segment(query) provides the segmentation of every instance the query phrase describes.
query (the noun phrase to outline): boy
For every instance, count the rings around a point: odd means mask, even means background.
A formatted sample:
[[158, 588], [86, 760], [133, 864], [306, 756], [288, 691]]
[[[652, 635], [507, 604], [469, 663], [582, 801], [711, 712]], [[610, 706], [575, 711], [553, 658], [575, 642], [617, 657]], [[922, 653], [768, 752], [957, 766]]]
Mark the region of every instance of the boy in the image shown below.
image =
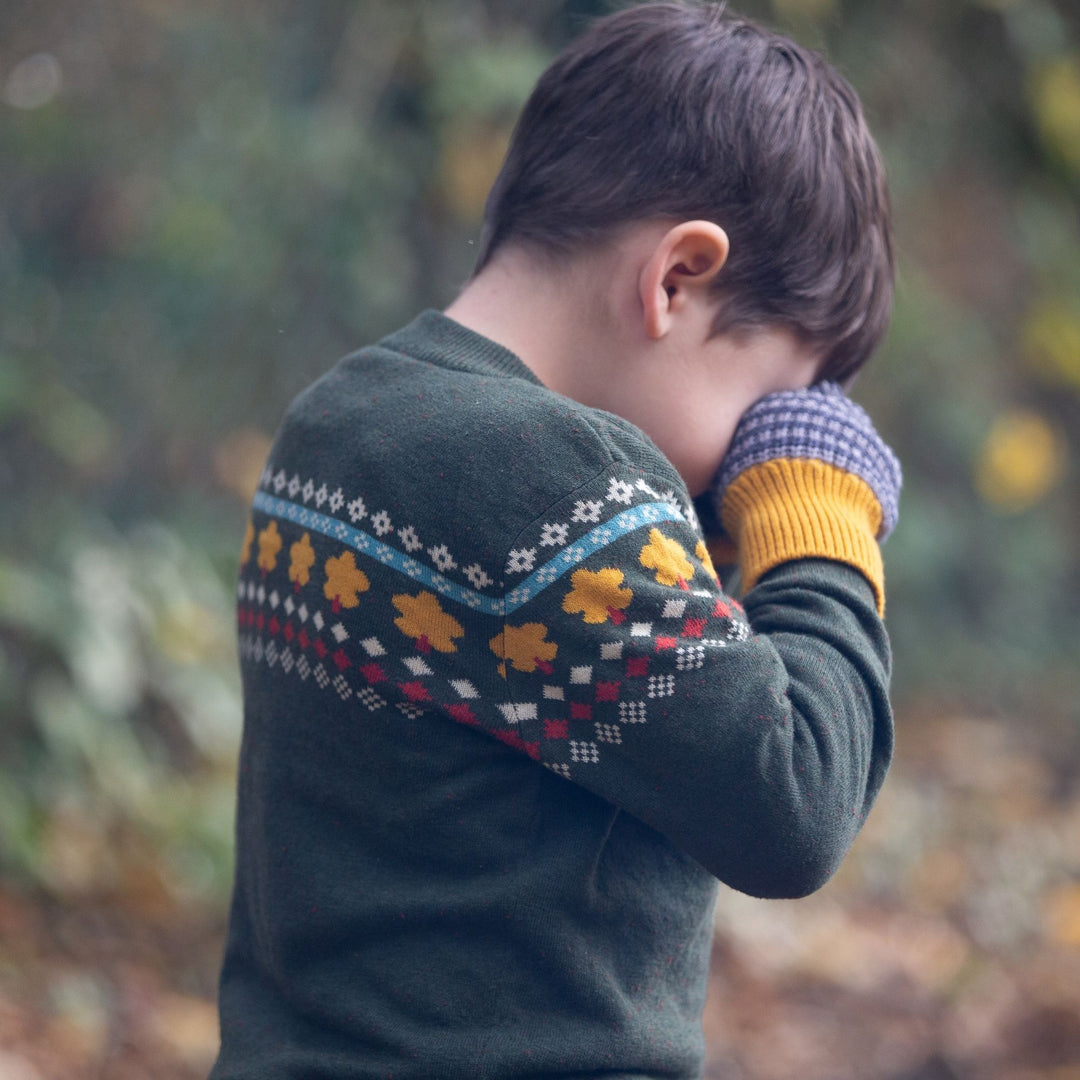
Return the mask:
[[[338, 364], [293, 403], [270, 454], [242, 553], [239, 613], [245, 716], [239, 783], [236, 885], [221, 985], [222, 1047], [214, 1078], [698, 1077], [703, 1063], [702, 1017], [716, 881], [759, 896], [799, 896], [820, 886], [835, 869], [866, 815], [888, 766], [892, 737], [878, 539], [894, 522], [899, 470], [867, 420], [830, 380], [847, 380], [875, 348], [889, 317], [892, 277], [888, 208], [881, 165], [852, 90], [815, 54], [714, 8], [657, 2], [601, 19], [549, 68], [526, 107], [488, 204], [478, 271], [455, 302]], [[704, 494], [739, 556], [746, 611], [721, 591], [692, 506]]]

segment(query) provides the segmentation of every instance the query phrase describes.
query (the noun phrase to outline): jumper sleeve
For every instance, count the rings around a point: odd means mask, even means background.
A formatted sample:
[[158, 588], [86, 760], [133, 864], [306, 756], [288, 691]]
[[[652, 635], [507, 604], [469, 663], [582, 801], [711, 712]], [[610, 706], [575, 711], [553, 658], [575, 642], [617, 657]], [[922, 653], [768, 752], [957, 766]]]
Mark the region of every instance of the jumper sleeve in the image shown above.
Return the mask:
[[892, 751], [892, 721], [888, 695], [890, 656], [874, 586], [854, 567], [826, 559], [794, 559], [765, 572], [740, 607], [720, 586], [692, 512], [662, 481], [615, 467], [546, 512], [517, 541], [518, 564], [530, 575], [509, 593], [503, 630], [489, 645], [498, 658], [522, 737], [546, 767], [650, 824], [731, 887], [759, 896], [799, 896], [816, 889], [834, 872], [863, 822], [883, 779]]

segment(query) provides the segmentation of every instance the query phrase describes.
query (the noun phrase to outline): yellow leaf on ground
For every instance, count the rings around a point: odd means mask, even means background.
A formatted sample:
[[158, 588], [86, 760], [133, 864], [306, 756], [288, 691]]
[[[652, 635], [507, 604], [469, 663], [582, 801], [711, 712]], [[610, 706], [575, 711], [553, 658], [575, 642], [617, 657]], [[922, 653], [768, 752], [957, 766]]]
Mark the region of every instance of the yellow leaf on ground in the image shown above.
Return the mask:
[[1080, 949], [1080, 882], [1074, 882], [1059, 887], [1049, 893], [1045, 899], [1044, 910], [1044, 919], [1047, 935], [1055, 941], [1063, 945]]
[[203, 999], [178, 995], [170, 995], [163, 998], [159, 1003], [154, 1020], [155, 1035], [171, 1051], [173, 1056], [192, 1069], [207, 1070], [213, 1064], [219, 1045], [219, 1026], [217, 1009], [213, 1003]]

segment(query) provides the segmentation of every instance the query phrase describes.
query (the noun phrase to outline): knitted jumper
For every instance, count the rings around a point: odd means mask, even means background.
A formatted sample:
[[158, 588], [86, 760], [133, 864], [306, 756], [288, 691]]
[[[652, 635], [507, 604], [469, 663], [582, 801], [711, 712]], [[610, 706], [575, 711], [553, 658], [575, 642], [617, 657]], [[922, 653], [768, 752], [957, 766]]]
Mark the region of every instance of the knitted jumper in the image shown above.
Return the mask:
[[242, 550], [238, 610], [245, 718], [239, 775], [236, 878], [220, 992], [222, 1047], [212, 1080], [604, 1077], [608, 1080], [699, 1077], [703, 1061], [702, 1025], [716, 880], [758, 896], [798, 896], [821, 885], [848, 849], [882, 781], [892, 749], [888, 645], [868, 577], [842, 562], [800, 558], [768, 571], [740, 605], [721, 591], [680, 476], [635, 426], [547, 391], [515, 355], [433, 311], [379, 344], [347, 357], [293, 402], [270, 453]]

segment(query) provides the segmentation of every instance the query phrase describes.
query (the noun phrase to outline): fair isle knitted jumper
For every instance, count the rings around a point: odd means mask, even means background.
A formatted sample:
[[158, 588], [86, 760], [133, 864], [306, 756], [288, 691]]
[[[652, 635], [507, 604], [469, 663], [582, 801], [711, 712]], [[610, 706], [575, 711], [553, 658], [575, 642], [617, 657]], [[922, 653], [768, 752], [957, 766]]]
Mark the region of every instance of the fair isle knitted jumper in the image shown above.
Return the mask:
[[888, 645], [869, 572], [832, 559], [831, 549], [789, 553], [738, 603], [721, 591], [679, 475], [638, 428], [547, 391], [515, 355], [433, 311], [403, 330], [345, 359], [293, 402], [270, 453], [242, 551], [238, 609], [245, 717], [239, 776], [236, 879], [220, 992], [222, 1047], [212, 1080], [427, 1080], [602, 1077], [612, 1080], [699, 1077], [703, 1060], [702, 1025], [716, 880], [758, 896], [798, 896], [819, 887], [846, 853], [882, 781], [892, 749]]

